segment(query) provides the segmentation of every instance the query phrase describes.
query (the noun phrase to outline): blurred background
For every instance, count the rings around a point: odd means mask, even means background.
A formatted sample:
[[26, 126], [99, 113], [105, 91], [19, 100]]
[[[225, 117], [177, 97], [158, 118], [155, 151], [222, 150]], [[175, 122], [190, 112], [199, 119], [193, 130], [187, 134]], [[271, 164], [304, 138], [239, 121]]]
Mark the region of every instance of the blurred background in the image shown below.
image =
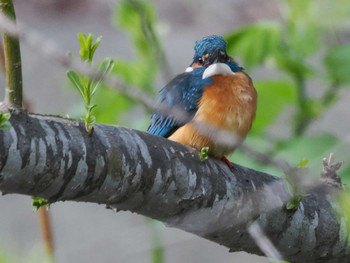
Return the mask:
[[[92, 62], [96, 66], [106, 57], [113, 58], [115, 65], [111, 73], [117, 76], [124, 82], [143, 90], [152, 96], [175, 75], [184, 71], [192, 59], [194, 42], [204, 36], [214, 34], [223, 35], [228, 42], [229, 53], [242, 65], [253, 79], [258, 92], [259, 100], [257, 117], [251, 134], [245, 144], [269, 156], [287, 160], [290, 164], [305, 167], [308, 175], [316, 177], [320, 175], [322, 158], [334, 152], [338, 161], [343, 161], [344, 165], [340, 172], [345, 183], [350, 179], [350, 154], [348, 150], [350, 141], [350, 91], [349, 87], [350, 79], [350, 5], [347, 0], [323, 0], [322, 5], [316, 0], [257, 0], [253, 1], [233, 0], [212, 1], [164, 0], [143, 1], [139, 0], [102, 1], [84, 0], [15, 0], [15, 5], [18, 23], [52, 41], [62, 50], [79, 56], [78, 32], [103, 37]], [[240, 253], [229, 253], [228, 249], [179, 230], [168, 228], [161, 224], [127, 212], [115, 213], [101, 205], [69, 202], [53, 204], [49, 209], [53, 228], [56, 262], [136, 262], [168, 263], [183, 262], [269, 262], [266, 258]], [[80, 118], [85, 115], [83, 99], [66, 78], [66, 70], [41, 54], [39, 46], [35, 51], [22, 43], [23, 80], [25, 97], [31, 111]], [[39, 230], [38, 215], [33, 209], [30, 197], [7, 195], [0, 198], [0, 262], [48, 262]], [[115, 87], [109, 88], [101, 84], [93, 99], [97, 107], [92, 111], [98, 122], [111, 123], [142, 130], [147, 128], [150, 113], [138, 102], [120, 95]], [[230, 158], [235, 162], [279, 176], [283, 173], [277, 168], [260, 162], [243, 152], [238, 151]]]

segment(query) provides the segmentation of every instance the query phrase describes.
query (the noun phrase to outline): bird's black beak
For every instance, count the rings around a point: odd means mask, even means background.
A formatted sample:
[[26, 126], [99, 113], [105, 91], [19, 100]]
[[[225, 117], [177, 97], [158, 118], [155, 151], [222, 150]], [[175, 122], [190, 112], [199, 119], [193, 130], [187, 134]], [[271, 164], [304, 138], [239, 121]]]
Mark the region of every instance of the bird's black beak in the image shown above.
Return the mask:
[[219, 63], [227, 63], [229, 61], [229, 57], [225, 51], [220, 49], [216, 49], [218, 50], [215, 50], [211, 53], [210, 53], [205, 66], [208, 66], [212, 64]]

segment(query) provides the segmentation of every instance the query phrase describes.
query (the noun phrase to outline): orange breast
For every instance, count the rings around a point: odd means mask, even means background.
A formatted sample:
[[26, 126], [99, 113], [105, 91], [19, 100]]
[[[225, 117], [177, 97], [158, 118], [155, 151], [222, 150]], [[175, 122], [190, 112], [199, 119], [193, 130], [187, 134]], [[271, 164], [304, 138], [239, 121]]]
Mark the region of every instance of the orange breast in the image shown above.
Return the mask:
[[169, 139], [188, 145], [199, 150], [204, 147], [209, 146], [209, 155], [220, 158], [232, 152], [237, 146], [246, 136], [251, 127], [255, 116], [256, 110], [257, 95], [249, 76], [242, 72], [239, 72], [231, 75], [218, 75], [212, 77], [213, 81], [212, 85], [206, 87], [199, 103], [198, 110], [194, 117], [195, 122], [191, 121], [177, 130]]

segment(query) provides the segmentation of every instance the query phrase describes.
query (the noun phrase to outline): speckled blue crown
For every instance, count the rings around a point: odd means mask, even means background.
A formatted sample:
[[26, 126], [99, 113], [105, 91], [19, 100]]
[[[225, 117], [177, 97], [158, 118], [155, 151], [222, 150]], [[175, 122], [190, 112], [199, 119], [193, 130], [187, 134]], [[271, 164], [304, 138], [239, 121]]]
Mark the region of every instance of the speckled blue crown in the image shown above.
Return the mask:
[[215, 35], [211, 35], [213, 36], [207, 36], [195, 42], [194, 52], [195, 50], [194, 58], [202, 56], [207, 53], [215, 50], [218, 49], [226, 50], [226, 42], [223, 38], [223, 37]]

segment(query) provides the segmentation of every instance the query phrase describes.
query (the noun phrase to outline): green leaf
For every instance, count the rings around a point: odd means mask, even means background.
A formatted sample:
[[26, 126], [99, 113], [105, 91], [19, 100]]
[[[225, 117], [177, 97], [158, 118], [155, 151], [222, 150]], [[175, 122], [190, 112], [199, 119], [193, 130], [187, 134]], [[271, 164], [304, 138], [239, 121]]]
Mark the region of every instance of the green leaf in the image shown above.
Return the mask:
[[9, 118], [10, 120], [11, 114], [9, 113], [4, 113], [0, 112], [0, 129], [3, 130], [8, 130], [12, 127], [11, 124], [8, 123]]
[[350, 44], [339, 46], [330, 49], [325, 56], [324, 62], [328, 71], [328, 72], [334, 83], [345, 84], [350, 84]]
[[81, 79], [81, 75], [78, 73], [74, 71], [68, 71], [67, 74], [67, 76], [70, 81], [73, 85], [78, 91], [83, 98], [85, 97], [85, 86], [82, 82]]
[[200, 149], [199, 153], [199, 157], [201, 161], [207, 160], [208, 159], [209, 147], [204, 147]]
[[3, 123], [5, 124], [1, 124], [0, 127], [1, 130], [8, 130], [12, 128], [11, 124]]
[[103, 60], [100, 64], [98, 68], [99, 72], [100, 72], [104, 75], [109, 74], [112, 70], [114, 68], [115, 64], [114, 60], [110, 58], [107, 58]]
[[33, 200], [32, 206], [37, 210], [41, 207], [47, 205], [48, 203], [48, 201], [44, 198], [43, 198], [32, 196], [32, 202]]
[[281, 28], [279, 24], [275, 23], [269, 23], [265, 22], [246, 26], [227, 35], [224, 37], [227, 41], [227, 47], [228, 53], [233, 55], [238, 54], [243, 58], [245, 66], [249, 67], [261, 64], [269, 57], [273, 55], [278, 48], [281, 42]]
[[287, 105], [293, 105], [296, 101], [296, 87], [292, 83], [283, 81], [256, 81], [254, 84], [257, 90], [258, 94], [258, 102], [257, 113], [256, 118], [254, 122], [252, 132], [260, 132], [266, 128], [276, 120], [280, 115], [283, 110]]
[[87, 39], [86, 35], [82, 33], [78, 33], [78, 39], [80, 43], [80, 45], [79, 54], [82, 60], [88, 60], [89, 56], [88, 48]]
[[305, 158], [301, 160], [300, 161], [297, 166], [300, 168], [306, 168], [309, 163], [309, 160]]
[[98, 106], [95, 104], [91, 104], [93, 105], [87, 105], [85, 106], [86, 110], [86, 115], [85, 119], [88, 121], [90, 119], [94, 118], [94, 122], [95, 121], [95, 117], [96, 116], [92, 115], [92, 110]]
[[10, 113], [4, 113], [0, 112], [0, 124], [2, 124], [10, 119], [11, 115]]
[[294, 210], [298, 208], [301, 201], [302, 201], [305, 196], [306, 195], [301, 194], [297, 194], [295, 195], [287, 202], [286, 207], [287, 210]]
[[80, 47], [86, 48], [86, 35], [80, 32], [77, 34], [77, 37], [79, 41]]
[[[103, 76], [108, 75], [113, 69], [115, 65], [114, 60], [110, 58], [105, 58], [100, 64], [98, 68], [98, 70], [101, 74]], [[92, 97], [95, 93], [101, 82], [102, 78], [102, 77], [98, 80], [94, 80], [91, 85], [91, 88], [90, 93]]]
[[101, 36], [96, 39], [94, 44], [92, 44], [94, 39], [94, 37], [90, 32], [86, 37], [86, 35], [80, 32], [79, 32], [77, 37], [79, 41], [80, 45], [80, 48], [79, 53], [82, 60], [85, 60], [91, 63], [95, 52], [99, 45], [101, 40]]
[[98, 37], [95, 41], [95, 43], [91, 46], [90, 53], [90, 63], [92, 60], [96, 50], [99, 46], [102, 38], [102, 36]]

